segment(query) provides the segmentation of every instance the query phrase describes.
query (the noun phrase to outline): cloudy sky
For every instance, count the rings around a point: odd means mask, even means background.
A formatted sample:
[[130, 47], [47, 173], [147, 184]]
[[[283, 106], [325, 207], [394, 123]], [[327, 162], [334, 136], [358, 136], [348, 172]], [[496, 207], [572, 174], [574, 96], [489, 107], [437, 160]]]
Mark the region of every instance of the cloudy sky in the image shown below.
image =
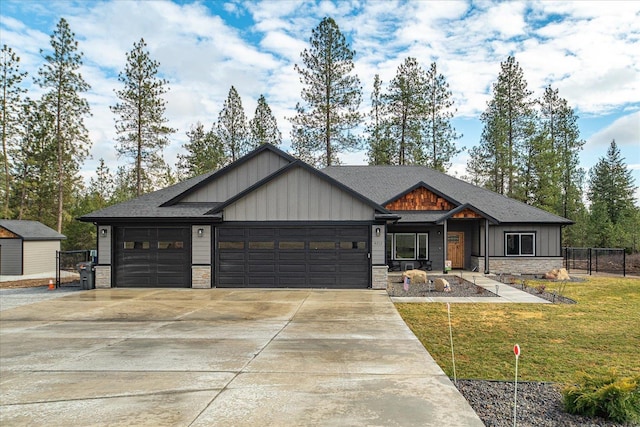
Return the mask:
[[[87, 178], [94, 173], [98, 159], [104, 158], [114, 171], [119, 162], [114, 147], [114, 117], [108, 108], [117, 102], [113, 91], [120, 88], [116, 75], [124, 68], [126, 54], [141, 37], [147, 42], [152, 58], [160, 62], [160, 74], [169, 81], [170, 91], [166, 96], [169, 125], [179, 130], [171, 138], [171, 146], [165, 150], [166, 160], [173, 164], [190, 126], [200, 120], [208, 128], [216, 119], [232, 84], [239, 91], [247, 116], [252, 118], [259, 95], [264, 94], [278, 121], [286, 151], [289, 145], [290, 118], [300, 97], [301, 86], [293, 65], [300, 62], [300, 52], [307, 46], [311, 32], [325, 15], [333, 17], [355, 50], [356, 71], [364, 86], [362, 111], [367, 112], [374, 74], [380, 74], [385, 86], [408, 55], [416, 58], [425, 69], [433, 60], [449, 82], [457, 110], [453, 124], [463, 136], [457, 144], [469, 148], [478, 144], [482, 126], [479, 118], [491, 96], [490, 90], [507, 55], [515, 56], [535, 97], [541, 96], [547, 84], [557, 89], [578, 114], [581, 137], [587, 142], [580, 158], [586, 170], [605, 154], [610, 141], [614, 138], [640, 186], [640, 1], [529, 1], [492, 2], [444, 1], [157, 1], [76, 1], [2, 0], [0, 11], [0, 43], [11, 46], [21, 58], [22, 69], [30, 74], [27, 84], [33, 98], [40, 90], [30, 82], [43, 62], [39, 49], [49, 50], [49, 36], [62, 16], [68, 21], [84, 54], [83, 76], [92, 88], [86, 95], [94, 115], [85, 121], [93, 141], [92, 158], [85, 163], [82, 173]], [[455, 159], [451, 174], [463, 176], [467, 157], [464, 152]], [[365, 153], [351, 153], [341, 157], [344, 164], [365, 164]]]

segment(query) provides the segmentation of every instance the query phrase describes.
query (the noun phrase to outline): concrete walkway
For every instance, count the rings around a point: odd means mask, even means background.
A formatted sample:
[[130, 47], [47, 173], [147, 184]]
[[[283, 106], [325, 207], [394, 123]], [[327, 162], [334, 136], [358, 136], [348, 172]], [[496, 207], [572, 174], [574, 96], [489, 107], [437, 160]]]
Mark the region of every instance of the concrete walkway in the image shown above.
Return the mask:
[[[268, 290], [178, 289], [108, 289], [71, 292], [54, 299], [0, 310], [0, 425], [217, 426], [480, 426], [484, 424], [402, 320], [385, 291]], [[2, 300], [10, 294], [0, 293]]]
[[544, 299], [502, 283], [493, 279], [495, 275], [486, 275], [477, 272], [463, 271], [455, 271], [450, 273], [451, 275], [460, 276], [464, 279], [498, 295], [495, 297], [391, 297], [391, 301], [399, 303], [417, 303], [438, 302], [461, 303], [531, 303], [548, 304], [551, 302]]

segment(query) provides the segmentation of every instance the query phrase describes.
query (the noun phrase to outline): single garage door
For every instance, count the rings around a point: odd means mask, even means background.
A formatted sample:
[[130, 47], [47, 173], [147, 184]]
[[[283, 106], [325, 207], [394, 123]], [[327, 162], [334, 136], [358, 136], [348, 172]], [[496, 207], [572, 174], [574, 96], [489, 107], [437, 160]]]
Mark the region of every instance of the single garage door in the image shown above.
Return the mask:
[[218, 228], [216, 255], [216, 283], [218, 287], [280, 287], [303, 288], [367, 288], [370, 284], [369, 251], [369, 230], [368, 226], [332, 227], [318, 227], [298, 228]]
[[190, 229], [186, 227], [177, 228], [173, 227], [118, 227], [116, 231], [116, 249], [115, 282], [117, 287], [190, 287], [190, 255], [189, 251], [190, 241]]

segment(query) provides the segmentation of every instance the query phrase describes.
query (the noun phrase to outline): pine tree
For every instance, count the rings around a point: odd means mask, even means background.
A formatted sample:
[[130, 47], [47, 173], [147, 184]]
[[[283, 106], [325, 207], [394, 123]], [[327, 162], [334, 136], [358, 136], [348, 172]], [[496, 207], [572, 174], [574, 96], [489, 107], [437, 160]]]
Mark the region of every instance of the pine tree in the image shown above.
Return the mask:
[[455, 140], [460, 138], [451, 124], [451, 120], [456, 110], [453, 107], [452, 93], [444, 76], [437, 73], [437, 67], [434, 61], [426, 73], [425, 92], [424, 131], [422, 155], [423, 159], [420, 163], [443, 172], [450, 167], [452, 158], [462, 151], [455, 146]]
[[518, 196], [518, 173], [522, 159], [522, 149], [529, 141], [532, 136], [533, 128], [532, 108], [530, 99], [531, 91], [528, 90], [522, 69], [511, 55], [507, 60], [501, 63], [501, 69], [497, 82], [493, 84], [493, 98], [489, 101], [487, 109], [481, 116], [484, 125], [479, 148], [474, 154], [481, 157], [473, 162], [485, 164], [483, 182], [486, 187], [501, 194], [505, 194], [510, 197]]
[[96, 170], [96, 174], [95, 178], [90, 178], [90, 183], [89, 187], [95, 200], [95, 205], [100, 205], [93, 210], [100, 209], [108, 205], [113, 197], [115, 189], [115, 180], [103, 158], [99, 159], [99, 164]]
[[139, 196], [148, 190], [154, 188], [154, 182], [166, 165], [162, 156], [162, 152], [169, 142], [168, 138], [175, 130], [165, 125], [168, 121], [165, 117], [166, 103], [162, 96], [168, 91], [168, 81], [157, 77], [159, 63], [151, 59], [144, 39], [140, 39], [139, 43], [134, 43], [133, 49], [126, 55], [127, 61], [124, 71], [119, 73], [118, 80], [124, 85], [123, 89], [115, 91], [120, 102], [111, 107], [111, 111], [116, 114], [115, 125], [118, 144], [116, 148], [119, 156], [123, 156], [132, 160], [132, 168], [135, 181], [135, 195]]
[[271, 110], [263, 94], [258, 99], [254, 117], [249, 123], [250, 133], [250, 144], [252, 148], [268, 143], [276, 146], [281, 144], [282, 140], [282, 135], [278, 128], [276, 119]]
[[91, 114], [87, 100], [81, 97], [81, 93], [88, 91], [90, 87], [78, 71], [82, 64], [82, 52], [78, 52], [78, 43], [66, 20], [61, 18], [51, 37], [51, 44], [52, 52], [48, 55], [41, 50], [46, 62], [38, 71], [39, 77], [36, 82], [46, 91], [42, 98], [42, 103], [45, 109], [54, 117], [55, 127], [55, 155], [57, 170], [57, 193], [55, 199], [57, 203], [56, 217], [56, 228], [58, 232], [62, 231], [65, 208], [65, 198], [70, 198], [71, 187], [76, 179], [80, 166], [88, 154], [91, 144], [84, 123], [84, 117]]
[[338, 162], [338, 155], [343, 152], [357, 150], [361, 146], [359, 138], [351, 132], [363, 121], [358, 109], [361, 101], [362, 90], [359, 78], [353, 74], [354, 66], [353, 58], [355, 53], [349, 46], [335, 21], [326, 16], [312, 32], [309, 49], [305, 49], [301, 54], [303, 66], [294, 65], [304, 86], [301, 95], [304, 104], [298, 103], [296, 107], [296, 116], [290, 119], [292, 123], [292, 147], [297, 156], [312, 163], [329, 166]]
[[189, 178], [203, 174], [220, 168], [226, 164], [228, 159], [225, 154], [223, 144], [214, 131], [205, 131], [202, 124], [198, 121], [186, 134], [190, 141], [183, 145], [183, 149], [186, 154], [178, 154], [178, 171], [181, 177]]
[[590, 171], [589, 176], [589, 186], [588, 197], [591, 202], [592, 212], [601, 209], [600, 214], [606, 216], [613, 225], [617, 224], [634, 211], [634, 192], [636, 188], [634, 182], [631, 172], [627, 167], [614, 139], [608, 148], [606, 156], [598, 161]]
[[2, 160], [4, 168], [3, 197], [2, 196], [3, 204], [2, 214], [4, 218], [10, 218], [11, 172], [11, 160], [9, 154], [13, 146], [17, 143], [19, 123], [18, 118], [22, 102], [23, 94], [26, 90], [20, 84], [28, 73], [20, 71], [20, 59], [12, 49], [5, 44], [0, 51], [0, 74], [2, 90], [0, 105], [0, 118], [2, 133]]
[[426, 74], [415, 58], [409, 57], [398, 68], [396, 75], [391, 81], [387, 92], [382, 98], [385, 104], [387, 119], [386, 125], [389, 131], [389, 137], [395, 142], [393, 164], [403, 165], [420, 163], [421, 157], [421, 135], [425, 105]]
[[223, 108], [219, 114], [217, 128], [219, 137], [226, 150], [226, 154], [233, 162], [250, 150], [249, 140], [247, 132], [247, 119], [242, 104], [240, 96], [234, 86], [231, 86], [227, 99], [225, 100]]
[[370, 123], [366, 126], [366, 131], [368, 135], [368, 152], [369, 164], [374, 165], [388, 165], [393, 163], [394, 151], [394, 145], [392, 140], [389, 136], [389, 127], [385, 125], [385, 106], [383, 101], [381, 92], [382, 82], [378, 74], [374, 76], [373, 90], [371, 94], [371, 100]]

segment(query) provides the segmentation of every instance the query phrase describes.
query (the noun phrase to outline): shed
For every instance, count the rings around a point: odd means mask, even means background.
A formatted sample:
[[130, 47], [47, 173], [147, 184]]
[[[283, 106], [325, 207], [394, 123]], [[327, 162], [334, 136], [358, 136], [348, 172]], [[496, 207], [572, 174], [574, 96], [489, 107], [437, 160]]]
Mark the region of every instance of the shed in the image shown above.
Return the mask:
[[67, 237], [37, 221], [27, 220], [2, 220], [0, 222], [0, 275], [28, 275], [53, 272], [56, 270], [56, 251], [60, 251], [60, 242]]

